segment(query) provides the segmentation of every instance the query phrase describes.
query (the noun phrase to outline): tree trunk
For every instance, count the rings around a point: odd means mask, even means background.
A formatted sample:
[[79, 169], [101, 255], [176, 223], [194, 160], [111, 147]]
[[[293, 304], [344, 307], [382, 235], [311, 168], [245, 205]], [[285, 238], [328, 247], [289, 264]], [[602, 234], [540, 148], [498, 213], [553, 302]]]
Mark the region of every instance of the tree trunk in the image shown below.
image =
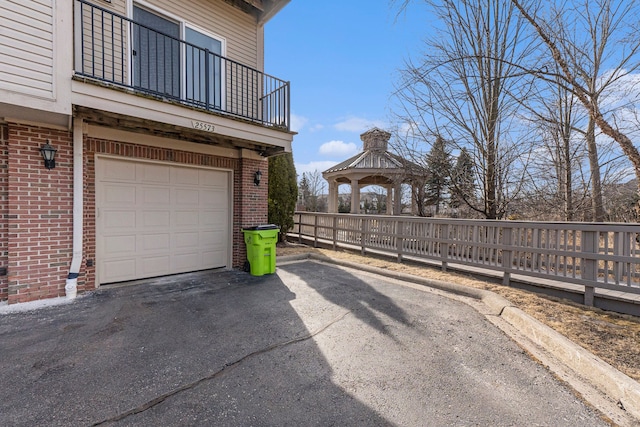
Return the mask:
[[571, 158], [570, 141], [568, 136], [563, 135], [563, 142], [565, 170], [564, 188], [565, 206], [565, 217], [566, 221], [573, 221], [573, 204], [572, 181], [572, 169]]
[[486, 161], [487, 163], [485, 181], [485, 214], [487, 219], [497, 219], [497, 199], [496, 195], [497, 191], [496, 184], [496, 156], [495, 143], [492, 139], [492, 135], [488, 135], [489, 137], [487, 143], [487, 156]]
[[590, 117], [586, 134], [586, 139], [591, 176], [592, 196], [592, 208], [593, 212], [592, 219], [596, 222], [603, 222], [605, 218], [605, 213], [603, 207], [603, 202], [601, 178], [597, 147], [595, 135], [595, 121]]

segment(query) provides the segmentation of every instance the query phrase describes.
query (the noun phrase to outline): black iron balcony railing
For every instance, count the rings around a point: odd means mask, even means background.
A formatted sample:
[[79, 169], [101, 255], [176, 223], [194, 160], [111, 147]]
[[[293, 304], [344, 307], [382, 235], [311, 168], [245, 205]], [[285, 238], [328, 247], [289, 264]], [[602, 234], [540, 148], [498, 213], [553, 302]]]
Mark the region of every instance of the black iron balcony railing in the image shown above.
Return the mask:
[[75, 15], [76, 75], [132, 89], [139, 92], [206, 110], [230, 115], [266, 125], [290, 130], [290, 90], [289, 83], [222, 56], [208, 49], [159, 31], [84, 0], [75, 0]]

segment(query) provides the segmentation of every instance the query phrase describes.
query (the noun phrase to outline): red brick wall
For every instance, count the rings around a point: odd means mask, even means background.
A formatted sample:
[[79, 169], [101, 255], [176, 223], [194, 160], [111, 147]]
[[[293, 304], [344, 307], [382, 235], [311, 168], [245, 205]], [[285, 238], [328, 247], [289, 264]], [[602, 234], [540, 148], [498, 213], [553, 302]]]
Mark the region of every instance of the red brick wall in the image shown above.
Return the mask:
[[[243, 228], [267, 223], [268, 217], [268, 163], [264, 160], [242, 159], [240, 171], [236, 177], [234, 196], [234, 231], [233, 235], [234, 239], [233, 245], [234, 249], [233, 257], [234, 267], [241, 267], [244, 263], [246, 259], [246, 248], [244, 242], [244, 237], [241, 230]], [[257, 187], [254, 183], [255, 172], [259, 170], [262, 174], [261, 184]], [[239, 224], [236, 228], [235, 224]]]
[[[8, 301], [12, 303], [55, 297], [63, 295], [72, 253], [72, 138], [69, 132], [13, 123], [8, 123], [7, 158], [8, 206], [7, 210], [8, 226], [7, 246], [8, 268]], [[48, 140], [58, 151], [56, 157], [56, 167], [51, 170], [45, 169], [39, 148]]]
[[[61, 296], [65, 294], [64, 288], [72, 257], [73, 219], [73, 159], [72, 136], [70, 132], [10, 123], [0, 132], [0, 267], [8, 266], [8, 276], [0, 276], [0, 300], [8, 299], [12, 303]], [[241, 267], [247, 257], [241, 228], [267, 223], [268, 171], [267, 162], [261, 160], [237, 159], [84, 137], [84, 193], [83, 258], [78, 279], [78, 292], [96, 289], [95, 154], [118, 155], [129, 158], [147, 159], [233, 170], [233, 267]], [[57, 150], [56, 167], [50, 171], [45, 168], [39, 149], [48, 139]], [[253, 183], [256, 170], [262, 171], [262, 182], [258, 187]], [[93, 260], [93, 266], [87, 267], [87, 260]]]
[[[8, 169], [7, 160], [8, 154], [7, 150], [8, 138], [8, 126], [0, 125], [0, 267], [6, 268], [8, 263]], [[0, 275], [0, 301], [8, 300], [8, 287], [7, 274]]]

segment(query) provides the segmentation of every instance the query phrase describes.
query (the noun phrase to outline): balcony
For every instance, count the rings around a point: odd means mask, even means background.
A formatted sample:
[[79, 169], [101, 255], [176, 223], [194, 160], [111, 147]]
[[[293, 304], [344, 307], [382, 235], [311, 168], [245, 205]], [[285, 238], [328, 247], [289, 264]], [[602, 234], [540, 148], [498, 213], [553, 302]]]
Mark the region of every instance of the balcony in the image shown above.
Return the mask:
[[76, 0], [74, 12], [75, 30], [75, 76], [153, 97], [163, 101], [176, 103], [193, 108], [232, 117], [283, 130], [290, 131], [290, 88], [289, 83], [222, 56], [210, 50], [168, 34], [160, 32], [138, 22], [82, 0]]

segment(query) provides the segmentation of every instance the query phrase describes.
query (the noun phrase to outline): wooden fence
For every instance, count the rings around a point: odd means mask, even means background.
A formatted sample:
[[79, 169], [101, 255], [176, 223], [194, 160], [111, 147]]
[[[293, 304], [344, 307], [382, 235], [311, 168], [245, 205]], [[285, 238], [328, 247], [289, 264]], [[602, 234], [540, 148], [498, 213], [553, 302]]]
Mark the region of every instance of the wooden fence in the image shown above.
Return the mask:
[[359, 248], [362, 254], [371, 251], [397, 256], [399, 263], [405, 258], [435, 260], [446, 270], [448, 263], [468, 265], [502, 272], [504, 285], [508, 285], [512, 274], [542, 278], [585, 286], [585, 305], [593, 305], [595, 289], [599, 288], [640, 294], [640, 224], [607, 223], [544, 222], [443, 219], [414, 217], [296, 212], [294, 216], [294, 229], [288, 234], [299, 238], [338, 247]]

